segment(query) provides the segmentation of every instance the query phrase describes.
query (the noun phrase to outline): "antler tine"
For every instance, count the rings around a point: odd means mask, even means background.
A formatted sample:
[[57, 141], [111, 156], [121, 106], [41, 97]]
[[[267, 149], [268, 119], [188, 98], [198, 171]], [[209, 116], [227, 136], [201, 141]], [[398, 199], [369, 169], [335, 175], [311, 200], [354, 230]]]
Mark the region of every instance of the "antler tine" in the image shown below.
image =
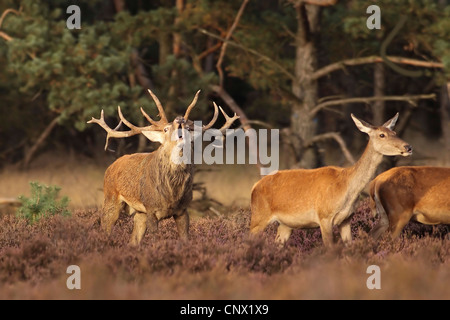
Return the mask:
[[[101, 126], [107, 133], [106, 141], [105, 146], [105, 150], [107, 150], [108, 142], [111, 137], [116, 138], [120, 138], [129, 137], [140, 133], [143, 130], [136, 130], [132, 129], [128, 131], [116, 131], [117, 127], [113, 129], [108, 126], [104, 120], [104, 112], [102, 109], [100, 119], [93, 118], [89, 121], [86, 123], [95, 123]], [[123, 115], [121, 120], [122, 121], [124, 120]], [[120, 111], [120, 106], [119, 108], [119, 113]]]
[[142, 107], [140, 108], [141, 112], [144, 116], [150, 123], [154, 125], [158, 125], [158, 122], [154, 120], [146, 113]]
[[215, 102], [213, 102], [214, 108], [215, 109], [213, 118], [212, 119], [207, 125], [202, 127], [202, 130], [205, 131], [209, 129], [214, 125], [217, 120], [218, 116], [218, 107]]
[[193, 108], [196, 104], [198, 100], [198, 96], [201, 90], [198, 90], [194, 97], [193, 101], [191, 103], [188, 107], [185, 113], [184, 117], [185, 121], [187, 121], [190, 113]]
[[228, 129], [233, 123], [233, 122], [240, 118], [236, 113], [235, 113], [233, 117], [229, 117], [219, 105], [220, 110], [224, 116], [226, 120], [226, 122], [219, 130], [223, 133], [221, 134], [225, 134], [227, 128]]
[[121, 120], [124, 124], [132, 130], [134, 131], [138, 131], [138, 133], [148, 130], [155, 130], [155, 127], [152, 125], [144, 127], [138, 127], [134, 125], [127, 120], [126, 120], [121, 111], [121, 109], [119, 105], [118, 107], [118, 113]]
[[[159, 111], [159, 115], [161, 119], [160, 121], [163, 121], [166, 125], [168, 122], [168, 121], [161, 103], [155, 94], [149, 89], [148, 90], [149, 94], [150, 94], [154, 101]], [[147, 116], [146, 118], [148, 119]], [[145, 117], [145, 114], [144, 115]]]

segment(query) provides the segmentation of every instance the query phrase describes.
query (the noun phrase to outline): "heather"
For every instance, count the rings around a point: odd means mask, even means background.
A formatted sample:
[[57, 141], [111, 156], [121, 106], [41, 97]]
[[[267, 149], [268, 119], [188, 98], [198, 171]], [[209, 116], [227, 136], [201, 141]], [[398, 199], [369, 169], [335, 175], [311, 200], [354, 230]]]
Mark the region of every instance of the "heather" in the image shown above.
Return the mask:
[[[410, 223], [399, 239], [392, 240], [388, 236], [376, 242], [367, 235], [376, 220], [370, 214], [368, 200], [358, 202], [352, 221], [353, 244], [345, 246], [340, 242], [330, 248], [323, 247], [319, 229], [296, 230], [283, 248], [274, 242], [276, 225], [270, 225], [261, 236], [250, 237], [248, 233], [250, 214], [249, 209], [229, 208], [227, 214], [192, 219], [190, 241], [179, 241], [174, 221], [170, 219], [161, 222], [157, 233], [147, 232], [139, 248], [127, 246], [132, 228], [132, 217], [122, 214], [109, 238], [100, 229], [100, 210], [75, 210], [71, 217], [51, 216], [30, 224], [20, 217], [5, 214], [0, 221], [0, 298], [51, 299], [79, 298], [84, 299], [324, 299], [399, 299], [409, 298], [430, 299], [449, 299], [450, 291], [446, 285], [450, 279], [450, 244], [447, 226], [433, 227]], [[382, 290], [370, 290], [366, 288], [367, 266], [379, 265], [382, 271]], [[82, 290], [68, 290], [65, 282], [68, 276], [66, 268], [74, 264], [81, 267]]]

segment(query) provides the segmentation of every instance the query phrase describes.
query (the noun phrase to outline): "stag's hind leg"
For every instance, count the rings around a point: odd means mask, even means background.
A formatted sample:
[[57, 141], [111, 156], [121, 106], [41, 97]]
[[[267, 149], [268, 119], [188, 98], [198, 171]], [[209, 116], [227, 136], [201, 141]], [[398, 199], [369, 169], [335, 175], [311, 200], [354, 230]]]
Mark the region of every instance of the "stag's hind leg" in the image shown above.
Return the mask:
[[101, 225], [104, 231], [109, 235], [111, 234], [112, 227], [115, 223], [119, 217], [121, 209], [122, 209], [123, 205], [121, 201], [117, 198], [111, 197], [105, 197], [104, 203], [103, 206], [103, 214], [101, 217]]

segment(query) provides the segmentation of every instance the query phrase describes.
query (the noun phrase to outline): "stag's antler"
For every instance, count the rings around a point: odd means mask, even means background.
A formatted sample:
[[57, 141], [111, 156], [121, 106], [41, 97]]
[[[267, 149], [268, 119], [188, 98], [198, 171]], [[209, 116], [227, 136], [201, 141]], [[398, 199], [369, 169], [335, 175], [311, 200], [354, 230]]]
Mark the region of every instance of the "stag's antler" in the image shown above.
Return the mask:
[[205, 131], [209, 129], [214, 125], [217, 120], [218, 116], [218, 108], [214, 101], [213, 104], [215, 109], [213, 117], [211, 121], [206, 125], [202, 127], [202, 130]]
[[[123, 138], [132, 136], [140, 133], [149, 127], [140, 128], [133, 125], [126, 120], [123, 116], [120, 110], [120, 107], [118, 107], [119, 114], [121, 121], [117, 127], [113, 129], [108, 126], [104, 120], [104, 112], [102, 109], [100, 119], [95, 119], [94, 117], [86, 123], [95, 123], [101, 126], [107, 133], [106, 141], [105, 146], [106, 151], [110, 137], [117, 138]], [[117, 131], [123, 121], [127, 126], [128, 126], [132, 129], [128, 131]]]
[[227, 129], [231, 126], [233, 122], [240, 118], [236, 113], [235, 113], [233, 117], [229, 117], [224, 111], [221, 107], [219, 107], [226, 120], [226, 123], [219, 129], [223, 135], [224, 133], [225, 135], [226, 129]]
[[[109, 127], [104, 120], [104, 110], [101, 111], [101, 115], [99, 119], [92, 118], [88, 123], [95, 123], [101, 126], [107, 133], [105, 146], [105, 150], [107, 149], [109, 140], [111, 138], [121, 138], [130, 137], [141, 133], [144, 131], [162, 131], [169, 123], [161, 103], [154, 93], [149, 88], [148, 91], [153, 99], [159, 111], [160, 118], [159, 122], [154, 120], [141, 108], [142, 115], [152, 124], [144, 127], [138, 127], [129, 122], [123, 115], [119, 105], [118, 109], [118, 113], [121, 120], [118, 126], [114, 129]], [[212, 120], [206, 125], [202, 127], [202, 131], [205, 131], [209, 129], [214, 125], [218, 118], [218, 110], [219, 108], [226, 120], [226, 123], [219, 129], [224, 135], [226, 130], [231, 126], [233, 122], [239, 118], [235, 113], [233, 117], [229, 117], [220, 106], [218, 107], [214, 101], [213, 103], [215, 111]], [[197, 103], [200, 89], [195, 95], [193, 100], [186, 110], [184, 117], [185, 121], [191, 123], [188, 118], [191, 111]], [[117, 131], [122, 123], [131, 129], [127, 131]]]
[[154, 121], [141, 107], [141, 111], [146, 119], [153, 125], [161, 128], [161, 129], [169, 123], [168, 121], [162, 105], [160, 101], [154, 93], [149, 89], [148, 90], [148, 91], [155, 103], [159, 111], [159, 115], [161, 119], [158, 121]]
[[191, 111], [196, 104], [198, 99], [198, 96], [201, 90], [198, 90], [194, 97], [193, 101], [191, 103], [188, 107], [185, 113], [184, 118], [187, 123], [188, 119], [188, 118]]

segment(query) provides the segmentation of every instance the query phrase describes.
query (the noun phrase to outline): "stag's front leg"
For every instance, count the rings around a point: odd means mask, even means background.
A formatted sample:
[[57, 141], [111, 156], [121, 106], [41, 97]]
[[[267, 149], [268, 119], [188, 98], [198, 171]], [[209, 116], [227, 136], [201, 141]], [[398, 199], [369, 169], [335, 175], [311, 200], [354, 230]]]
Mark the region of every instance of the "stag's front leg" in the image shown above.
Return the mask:
[[158, 220], [155, 214], [153, 213], [149, 213], [147, 219], [147, 227], [151, 233], [156, 233], [158, 230]]
[[139, 245], [145, 233], [147, 226], [147, 214], [145, 213], [136, 212], [134, 216], [134, 226], [130, 241], [130, 245], [135, 246]]
[[187, 212], [187, 210], [183, 210], [181, 214], [179, 215], [174, 215], [174, 219], [176, 223], [178, 232], [181, 239], [187, 240], [188, 239], [189, 231], [189, 216]]

